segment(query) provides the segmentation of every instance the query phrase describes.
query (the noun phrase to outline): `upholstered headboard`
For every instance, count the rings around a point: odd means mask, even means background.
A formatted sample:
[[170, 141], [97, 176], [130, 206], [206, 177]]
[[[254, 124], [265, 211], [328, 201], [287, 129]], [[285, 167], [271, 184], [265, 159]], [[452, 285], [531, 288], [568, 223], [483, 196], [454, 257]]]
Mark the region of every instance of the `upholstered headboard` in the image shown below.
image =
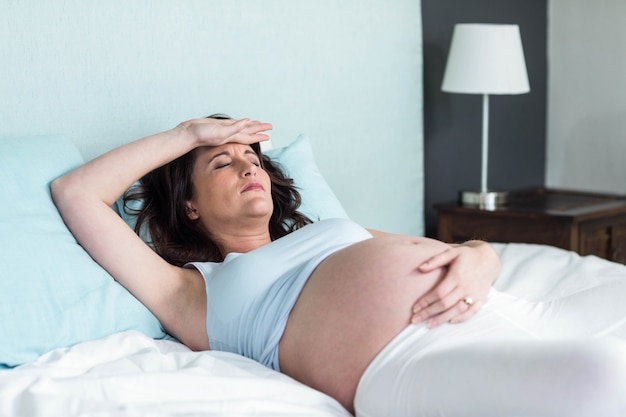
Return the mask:
[[0, 137], [59, 134], [71, 138], [87, 160], [119, 144], [170, 127], [185, 119], [221, 112], [237, 117], [252, 117], [274, 123], [272, 139], [275, 148], [288, 144], [301, 133], [308, 135], [320, 169], [352, 218], [368, 227], [395, 232], [419, 234], [423, 232], [422, 149], [422, 69], [420, 2], [405, 0], [390, 2], [383, 0], [241, 0], [219, 1], [195, 0], [111, 0], [104, 2], [85, 2], [81, 0], [24, 0], [5, 4], [0, 19], [0, 53], [4, 59], [0, 84]]

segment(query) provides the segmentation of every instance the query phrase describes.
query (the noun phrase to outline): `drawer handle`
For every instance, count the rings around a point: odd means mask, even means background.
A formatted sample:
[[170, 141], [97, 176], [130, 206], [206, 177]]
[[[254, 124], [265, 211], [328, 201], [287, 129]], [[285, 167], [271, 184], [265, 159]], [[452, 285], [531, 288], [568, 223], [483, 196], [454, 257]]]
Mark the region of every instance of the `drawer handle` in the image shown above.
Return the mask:
[[612, 250], [612, 260], [616, 261], [617, 262], [624, 263], [624, 260], [622, 256], [622, 251], [620, 247], [617, 247]]

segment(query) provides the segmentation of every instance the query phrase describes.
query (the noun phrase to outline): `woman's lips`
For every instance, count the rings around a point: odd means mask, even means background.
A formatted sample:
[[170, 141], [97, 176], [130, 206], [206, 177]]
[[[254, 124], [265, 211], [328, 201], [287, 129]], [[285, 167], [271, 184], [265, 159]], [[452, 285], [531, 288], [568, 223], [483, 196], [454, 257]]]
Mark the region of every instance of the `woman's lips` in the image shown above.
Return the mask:
[[252, 182], [248, 183], [242, 187], [241, 192], [242, 193], [249, 191], [263, 191], [265, 190], [262, 184], [255, 182]]

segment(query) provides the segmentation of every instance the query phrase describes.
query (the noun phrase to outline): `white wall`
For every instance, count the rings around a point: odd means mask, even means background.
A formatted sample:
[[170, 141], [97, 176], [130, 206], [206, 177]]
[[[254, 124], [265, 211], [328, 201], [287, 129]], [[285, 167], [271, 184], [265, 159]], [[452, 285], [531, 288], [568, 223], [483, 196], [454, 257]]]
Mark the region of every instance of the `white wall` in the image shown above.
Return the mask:
[[186, 119], [223, 111], [234, 117], [252, 117], [274, 123], [274, 146], [286, 145], [301, 132], [311, 137], [320, 168], [353, 219], [369, 227], [396, 232], [420, 234], [423, 230], [422, 95], [420, 2], [412, 0], [234, 0], [132, 0], [87, 1], [83, 0], [3, 0], [0, 16], [0, 136], [60, 133], [71, 137], [87, 159], [126, 141], [168, 128]]
[[626, 193], [626, 0], [549, 0], [549, 33], [548, 54], [549, 59], [547, 156], [547, 186], [607, 192]]

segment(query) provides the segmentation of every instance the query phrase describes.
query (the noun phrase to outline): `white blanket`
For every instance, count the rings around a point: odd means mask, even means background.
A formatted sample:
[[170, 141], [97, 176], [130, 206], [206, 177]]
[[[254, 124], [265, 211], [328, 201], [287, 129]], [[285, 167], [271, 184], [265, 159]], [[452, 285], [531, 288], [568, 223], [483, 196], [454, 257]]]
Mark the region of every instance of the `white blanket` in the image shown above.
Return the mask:
[[253, 361], [234, 354], [219, 352], [192, 352], [180, 344], [168, 341], [155, 341], [137, 332], [132, 331], [113, 335], [103, 339], [53, 351], [34, 362], [12, 370], [0, 371], [0, 416], [7, 416], [145, 416], [179, 416], [190, 415], [217, 416], [348, 416], [342, 407], [331, 398], [305, 386], [282, 374], [270, 370]]
[[499, 254], [502, 262], [502, 272], [495, 285], [496, 289], [510, 293], [518, 297], [534, 301], [548, 301], [588, 289], [601, 284], [626, 279], [626, 265], [615, 263], [593, 256], [581, 256], [573, 252], [554, 247], [544, 245], [512, 243], [506, 244], [493, 242], [493, 246]]
[[[168, 341], [155, 341], [137, 332], [127, 332], [51, 352], [32, 363], [10, 370], [0, 371], [0, 416], [166, 416], [191, 415], [218, 416], [350, 416], [334, 400], [291, 379], [240, 356], [221, 352], [191, 352], [182, 345]], [[558, 249], [537, 245], [511, 244], [494, 244], [503, 261], [503, 271], [496, 288], [533, 300], [547, 300], [587, 289], [607, 280], [626, 279], [626, 266], [609, 262], [593, 257], [583, 257]]]

